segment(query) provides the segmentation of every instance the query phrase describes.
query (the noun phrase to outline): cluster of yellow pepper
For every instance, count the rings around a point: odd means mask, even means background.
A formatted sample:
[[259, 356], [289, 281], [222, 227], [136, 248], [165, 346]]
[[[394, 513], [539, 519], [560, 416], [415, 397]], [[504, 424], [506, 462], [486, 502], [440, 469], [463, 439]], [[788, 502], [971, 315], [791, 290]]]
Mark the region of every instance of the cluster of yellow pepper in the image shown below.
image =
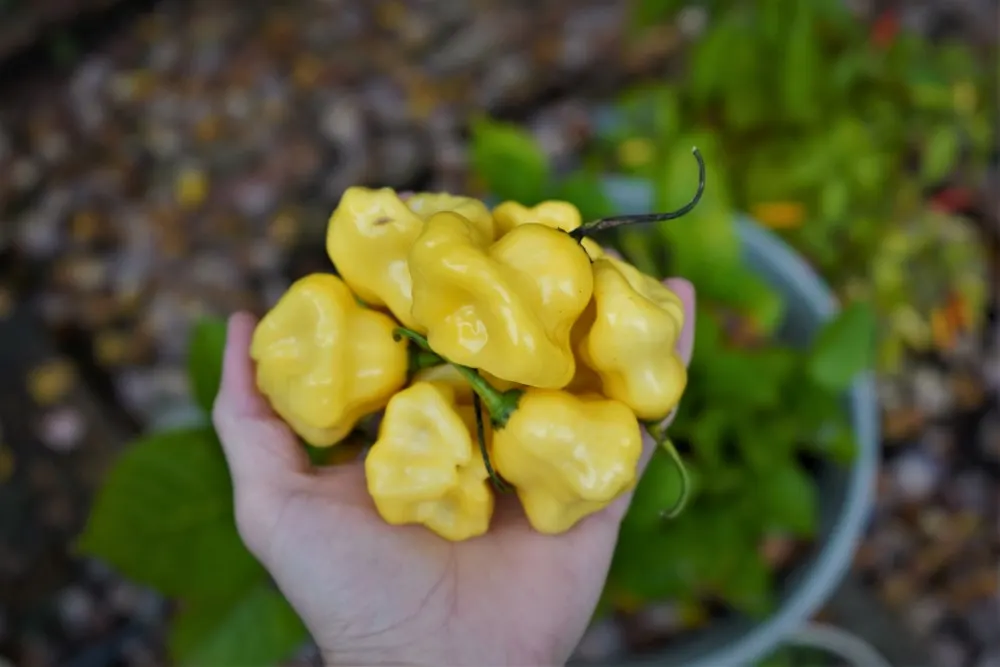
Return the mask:
[[687, 381], [685, 366], [674, 352], [685, 314], [680, 299], [659, 281], [609, 253], [582, 233], [580, 212], [568, 202], [550, 201], [531, 208], [508, 201], [491, 210], [476, 199], [437, 193], [420, 193], [404, 197], [391, 190], [351, 187], [329, 219], [327, 251], [338, 274], [314, 274], [298, 280], [260, 322], [251, 343], [259, 387], [277, 413], [306, 443], [322, 447], [341, 443], [365, 416], [382, 411], [378, 434], [364, 461], [367, 486], [379, 513], [389, 524], [421, 524], [448, 540], [459, 541], [487, 533], [494, 508], [494, 487], [514, 489], [534, 530], [558, 534], [605, 507], [635, 484], [644, 424], [662, 421], [677, 405]]

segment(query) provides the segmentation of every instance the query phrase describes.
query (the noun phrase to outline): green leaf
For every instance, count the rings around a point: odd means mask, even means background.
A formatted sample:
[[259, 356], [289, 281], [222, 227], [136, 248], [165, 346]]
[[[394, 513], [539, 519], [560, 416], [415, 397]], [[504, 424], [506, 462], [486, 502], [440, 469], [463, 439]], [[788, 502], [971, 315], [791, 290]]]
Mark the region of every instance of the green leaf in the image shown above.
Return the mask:
[[949, 125], [940, 127], [930, 134], [922, 159], [921, 168], [921, 174], [924, 181], [931, 184], [936, 184], [948, 176], [955, 167], [958, 161], [961, 145], [961, 138], [958, 129]]
[[819, 207], [822, 220], [830, 222], [838, 222], [844, 219], [848, 212], [851, 199], [851, 193], [848, 184], [843, 180], [828, 180], [821, 189]]
[[273, 665], [289, 659], [309, 638], [308, 632], [296, 613], [279, 592], [264, 580], [237, 597], [223, 601], [217, 600], [194, 605], [183, 610], [175, 620], [170, 633], [169, 643], [173, 658], [182, 665], [200, 666], [229, 665]]
[[214, 432], [209, 428], [159, 432], [142, 438], [126, 450], [114, 465], [96, 499], [79, 547], [86, 553], [106, 560], [128, 577], [158, 590], [165, 595], [196, 599], [232, 595], [244, 590], [263, 576], [263, 569], [245, 548], [236, 530], [232, 502], [233, 495], [228, 469]]
[[690, 73], [691, 78], [687, 90], [696, 103], [703, 104], [719, 94], [724, 85], [727, 69], [727, 61], [729, 57], [728, 47], [734, 35], [740, 29], [730, 20], [721, 20], [710, 25], [708, 32], [694, 45]]
[[867, 303], [858, 301], [851, 304], [824, 326], [813, 344], [808, 361], [808, 371], [811, 379], [821, 386], [833, 391], [845, 390], [859, 373], [871, 367], [875, 356], [875, 331], [876, 319], [874, 311]]
[[541, 202], [549, 185], [550, 173], [547, 158], [533, 137], [525, 130], [515, 125], [486, 119], [472, 120], [471, 129], [471, 165], [475, 173], [480, 176], [491, 193], [500, 199], [516, 201], [526, 206], [532, 206]]
[[576, 170], [561, 181], [555, 190], [554, 198], [570, 202], [578, 208], [584, 221], [591, 221], [614, 215], [614, 208], [604, 193], [604, 189], [599, 178], [593, 174], [582, 170]]
[[785, 56], [782, 63], [783, 69], [783, 77], [782, 102], [788, 119], [797, 123], [812, 123], [818, 120], [820, 108], [819, 83], [820, 55], [817, 37], [813, 22], [813, 14], [807, 3], [797, 3], [792, 10], [795, 14], [790, 26]]
[[803, 444], [804, 449], [841, 465], [846, 465], [852, 462], [856, 456], [857, 450], [857, 442], [850, 424], [845, 415], [841, 414], [824, 424], [825, 428], [818, 431], [814, 437], [806, 439]]
[[698, 562], [701, 558], [702, 547], [698, 540], [697, 524], [686, 513], [677, 520], [648, 527], [634, 524], [622, 525], [609, 576], [609, 585], [645, 600], [659, 600], [683, 595], [691, 590], [697, 579]]
[[726, 406], [711, 405], [696, 415], [692, 415], [686, 435], [697, 458], [705, 464], [710, 472], [722, 464], [724, 440], [729, 433], [732, 422]]
[[742, 432], [738, 444], [745, 463], [753, 470], [765, 475], [770, 474], [771, 469], [790, 460], [803, 436], [810, 436], [814, 434], [803, 432], [802, 424], [797, 415], [773, 410], [765, 410], [751, 413], [741, 423]]
[[756, 326], [761, 333], [767, 334], [773, 332], [783, 319], [785, 306], [782, 296], [752, 270], [742, 264], [734, 264], [720, 269], [713, 281], [713, 294], [718, 294], [715, 299], [719, 303], [730, 307], [747, 316]]
[[800, 537], [810, 537], [814, 535], [818, 519], [818, 500], [814, 482], [799, 465], [792, 460], [783, 465], [771, 468], [760, 481], [761, 506], [768, 528], [785, 531]]
[[226, 338], [226, 321], [216, 318], [205, 318], [195, 324], [189, 340], [187, 361], [189, 378], [193, 395], [200, 407], [207, 412], [211, 412], [221, 381], [223, 355]]
[[751, 532], [739, 513], [735, 511], [729, 502], [721, 502], [701, 507], [701, 512], [685, 514], [685, 518], [696, 522], [694, 537], [698, 542], [695, 552], [695, 563], [696, 581], [699, 587], [724, 590], [733, 573], [751, 549]]
[[773, 611], [774, 601], [772, 576], [761, 556], [754, 550], [749, 550], [742, 555], [726, 582], [722, 592], [726, 600], [736, 609], [753, 618], [761, 618]]

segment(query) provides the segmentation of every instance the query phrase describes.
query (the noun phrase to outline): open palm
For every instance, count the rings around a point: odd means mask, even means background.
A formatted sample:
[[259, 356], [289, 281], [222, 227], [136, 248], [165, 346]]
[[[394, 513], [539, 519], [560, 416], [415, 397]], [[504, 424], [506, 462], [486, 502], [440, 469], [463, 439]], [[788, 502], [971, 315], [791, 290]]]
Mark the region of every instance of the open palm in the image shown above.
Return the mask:
[[[241, 536], [306, 623], [329, 665], [438, 665], [563, 665], [582, 635], [600, 596], [617, 538], [619, 524], [631, 498], [626, 496], [559, 536], [545, 535], [532, 531], [514, 495], [500, 496], [488, 534], [462, 543], [450, 543], [420, 526], [389, 526], [380, 518], [366, 489], [363, 463], [318, 468], [311, 465], [293, 433], [276, 417], [256, 388], [249, 346], [255, 322], [251, 316], [239, 314], [230, 319], [222, 384], [213, 415], [234, 480], [236, 516]], [[667, 284], [684, 300], [687, 324], [677, 348], [686, 363], [691, 356], [694, 292], [687, 281], [673, 279]], [[651, 454], [651, 443], [647, 441], [642, 466]]]

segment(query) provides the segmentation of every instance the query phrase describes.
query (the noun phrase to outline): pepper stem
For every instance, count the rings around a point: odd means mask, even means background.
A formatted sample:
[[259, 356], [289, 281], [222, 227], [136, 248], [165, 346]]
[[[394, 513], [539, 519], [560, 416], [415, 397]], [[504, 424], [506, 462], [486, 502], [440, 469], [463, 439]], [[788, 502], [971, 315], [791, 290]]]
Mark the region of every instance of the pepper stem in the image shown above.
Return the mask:
[[[492, 425], [496, 428], [502, 428], [516, 409], [521, 396], [523, 392], [515, 389], [501, 392], [480, 376], [476, 369], [451, 362], [439, 356], [445, 362], [454, 367], [470, 385], [474, 392], [482, 401], [490, 415]], [[431, 348], [426, 337], [414, 331], [404, 327], [396, 327], [393, 335], [396, 340], [406, 338], [412, 341], [422, 350], [436, 354]]]
[[579, 241], [589, 234], [600, 231], [630, 224], [659, 222], [666, 221], [682, 217], [695, 208], [703, 196], [706, 180], [706, 168], [704, 160], [698, 148], [694, 147], [692, 151], [698, 164], [699, 176], [697, 190], [694, 196], [686, 205], [672, 212], [616, 216], [589, 222], [569, 232], [570, 236]]
[[482, 459], [491, 481], [496, 489], [501, 492], [509, 492], [511, 489], [510, 485], [496, 472], [491, 462], [488, 450], [486, 445], [484, 421], [482, 416], [481, 401], [479, 394], [473, 394], [473, 406], [476, 422], [477, 439]]
[[686, 467], [671, 440], [666, 434], [666, 429], [658, 423], [646, 422], [644, 425], [646, 430], [656, 443], [658, 447], [670, 457], [674, 463], [680, 476], [681, 488], [678, 500], [671, 508], [662, 510], [660, 515], [665, 519], [673, 519], [681, 513], [686, 505], [691, 493], [690, 479]]
[[445, 362], [440, 356], [433, 352], [417, 348], [410, 348], [409, 355], [408, 369], [410, 374], [415, 374], [423, 370], [445, 364]]

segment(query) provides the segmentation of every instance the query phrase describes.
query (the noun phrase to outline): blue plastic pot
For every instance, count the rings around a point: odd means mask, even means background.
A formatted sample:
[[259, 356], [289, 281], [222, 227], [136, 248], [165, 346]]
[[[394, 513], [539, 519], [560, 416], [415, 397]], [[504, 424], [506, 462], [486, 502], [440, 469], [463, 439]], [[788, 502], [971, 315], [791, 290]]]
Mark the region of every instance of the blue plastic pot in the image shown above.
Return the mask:
[[[726, 667], [751, 664], [769, 654], [822, 606], [847, 572], [872, 507], [880, 443], [877, 401], [873, 377], [865, 376], [857, 379], [845, 398], [858, 444], [857, 458], [849, 469], [831, 465], [819, 471], [820, 502], [820, 532], [816, 548], [811, 557], [800, 565], [785, 584], [778, 611], [763, 623], [740, 619], [719, 623], [705, 632], [656, 655], [631, 659], [626, 665], [682, 665], [686, 667]], [[787, 244], [749, 219], [737, 222], [745, 259], [749, 266], [782, 295], [786, 303], [786, 316], [778, 334], [786, 344], [806, 345], [824, 322], [837, 312], [838, 307], [832, 293], [816, 273]], [[606, 193], [621, 214], [653, 211], [653, 190], [646, 181], [609, 176], [605, 182]]]

